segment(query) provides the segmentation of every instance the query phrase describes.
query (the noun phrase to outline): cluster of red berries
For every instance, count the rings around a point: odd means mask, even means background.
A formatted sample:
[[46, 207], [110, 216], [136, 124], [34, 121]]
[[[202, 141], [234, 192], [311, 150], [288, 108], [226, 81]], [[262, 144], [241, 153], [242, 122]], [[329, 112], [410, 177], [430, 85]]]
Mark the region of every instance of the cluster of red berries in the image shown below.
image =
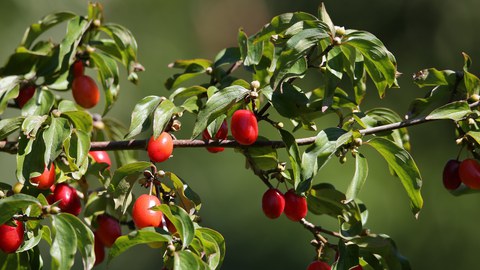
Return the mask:
[[296, 194], [293, 189], [288, 190], [284, 195], [277, 189], [271, 188], [265, 192], [262, 198], [262, 209], [264, 213], [268, 218], [275, 219], [279, 217], [284, 212], [287, 218], [293, 221], [299, 221], [306, 216], [307, 212], [307, 202], [305, 197]]
[[443, 171], [443, 183], [446, 189], [451, 190], [455, 190], [460, 187], [462, 183], [468, 187], [472, 189], [480, 189], [480, 163], [475, 159], [470, 159], [470, 158], [462, 161], [456, 160], [449, 160], [446, 164]]

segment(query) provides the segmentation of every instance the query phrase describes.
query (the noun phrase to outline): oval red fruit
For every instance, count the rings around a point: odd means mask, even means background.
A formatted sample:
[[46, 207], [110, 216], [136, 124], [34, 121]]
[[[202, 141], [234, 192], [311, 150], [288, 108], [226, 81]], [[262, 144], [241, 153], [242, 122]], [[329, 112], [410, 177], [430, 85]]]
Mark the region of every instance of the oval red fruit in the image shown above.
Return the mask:
[[155, 206], [160, 205], [160, 201], [156, 196], [144, 194], [138, 197], [133, 206], [132, 215], [133, 220], [136, 226], [140, 229], [146, 227], [157, 227], [161, 225], [163, 214], [159, 211], [150, 210], [150, 208]]
[[293, 221], [299, 221], [306, 216], [307, 212], [307, 203], [305, 197], [300, 196], [296, 194], [295, 193], [293, 189], [288, 190], [284, 195], [285, 199], [285, 205], [284, 212], [287, 217], [288, 218]]
[[264, 213], [268, 218], [275, 219], [279, 217], [283, 212], [285, 207], [285, 199], [283, 195], [278, 189], [270, 188], [264, 194], [262, 198], [262, 209]]
[[5, 224], [0, 225], [0, 249], [5, 253], [14, 253], [20, 246], [24, 240], [24, 227], [22, 222], [15, 220], [16, 226], [12, 226]]
[[121, 226], [118, 220], [106, 214], [102, 214], [97, 217], [97, 222], [98, 226], [96, 232], [99, 239], [105, 247], [111, 247], [114, 243], [118, 237], [122, 236]]
[[352, 270], [363, 270], [363, 267], [360, 265], [359, 265], [355, 266], [356, 267], [349, 269]]
[[84, 75], [79, 75], [81, 76], [75, 77], [72, 83], [72, 94], [74, 99], [76, 103], [84, 108], [92, 108], [98, 103], [100, 98], [100, 94], [97, 86], [95, 82], [91, 77]]
[[238, 110], [232, 115], [231, 124], [231, 129], [232, 135], [239, 144], [244, 145], [250, 145], [254, 143], [257, 139], [258, 135], [258, 125], [257, 120], [254, 113], [248, 110]]
[[[228, 132], [228, 126], [226, 121], [224, 120], [222, 123], [222, 124], [217, 132], [214, 137], [215, 140], [224, 140], [227, 138]], [[207, 150], [212, 153], [215, 153], [224, 151], [224, 147], [207, 147]], [[202, 138], [205, 140], [210, 140], [211, 138], [210, 134], [209, 134], [208, 130], [204, 130], [204, 131], [202, 134]]]
[[461, 180], [459, 174], [459, 170], [460, 162], [457, 160], [449, 160], [446, 164], [443, 171], [443, 183], [445, 188], [449, 190], [454, 190], [458, 188], [461, 184]]
[[470, 188], [475, 189], [480, 189], [480, 165], [477, 160], [473, 159], [465, 159], [460, 163], [459, 170], [459, 175], [461, 180], [464, 184]]
[[158, 138], [156, 139], [152, 136], [148, 142], [147, 151], [149, 157], [152, 162], [162, 162], [170, 158], [171, 155], [173, 151], [173, 142], [172, 138], [170, 134], [166, 132], [162, 132]]
[[307, 270], [330, 270], [331, 268], [331, 266], [325, 262], [321, 261], [314, 261], [308, 266]]
[[45, 168], [42, 174], [36, 177], [31, 178], [30, 181], [31, 183], [36, 184], [38, 189], [44, 189], [42, 190], [50, 189], [51, 187], [55, 182], [55, 168], [54, 163], [51, 163], [50, 168], [49, 170], [45, 165]]
[[108, 169], [109, 169], [111, 165], [111, 160], [107, 152], [105, 151], [90, 151], [89, 154], [93, 158], [96, 163], [104, 163], [108, 164], [107, 170]]
[[81, 211], [81, 201], [77, 193], [76, 189], [70, 186], [66, 183], [61, 183], [56, 185], [53, 195], [52, 200], [54, 202], [60, 201], [58, 205], [62, 212], [69, 213], [78, 216]]
[[29, 85], [20, 89], [18, 96], [15, 99], [15, 103], [17, 104], [19, 108], [23, 108], [24, 105], [34, 96], [36, 89], [34, 85]]

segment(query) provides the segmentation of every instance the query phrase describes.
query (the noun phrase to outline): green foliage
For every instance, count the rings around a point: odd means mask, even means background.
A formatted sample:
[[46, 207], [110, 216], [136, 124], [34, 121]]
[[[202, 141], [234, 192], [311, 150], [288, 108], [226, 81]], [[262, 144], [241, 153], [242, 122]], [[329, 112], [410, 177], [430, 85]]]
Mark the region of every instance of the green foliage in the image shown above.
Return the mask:
[[[371, 172], [363, 145], [372, 146], [386, 161], [389, 169], [400, 181], [409, 199], [412, 212], [417, 217], [423, 206], [422, 176], [410, 152], [408, 126], [435, 120], [455, 121], [459, 143], [467, 145], [474, 156], [479, 159], [480, 136], [478, 104], [480, 80], [469, 71], [472, 60], [465, 53], [463, 71], [424, 69], [413, 76], [418, 87], [432, 87], [425, 97], [413, 100], [405, 120], [389, 108], [363, 109], [369, 79], [382, 99], [388, 88], [398, 87], [396, 59], [380, 40], [369, 32], [336, 27], [322, 4], [317, 17], [303, 12], [287, 13], [275, 17], [258, 32], [250, 36], [241, 28], [237, 36], [238, 46], [221, 50], [212, 60], [198, 58], [175, 61], [168, 66], [178, 70], [163, 85], [172, 93], [167, 97], [147, 96], [137, 102], [132, 112], [129, 128], [107, 115], [120, 95], [120, 64], [126, 68], [128, 80], [137, 84], [138, 73], [144, 69], [137, 61], [138, 46], [132, 32], [121, 25], [104, 22], [102, 5], [90, 3], [87, 17], [64, 12], [48, 15], [28, 28], [20, 44], [0, 70], [0, 113], [17, 110], [16, 115], [0, 120], [0, 138], [5, 152], [16, 152], [16, 178], [23, 188], [12, 195], [14, 187], [0, 183], [0, 225], [16, 219], [25, 223], [27, 238], [15, 254], [0, 254], [0, 269], [42, 269], [42, 259], [38, 245], [43, 239], [50, 247], [52, 269], [71, 269], [78, 250], [85, 269], [91, 269], [95, 263], [94, 238], [98, 215], [107, 214], [130, 226], [130, 232], [116, 239], [108, 254], [109, 262], [132, 247], [145, 244], [161, 250], [164, 266], [169, 269], [220, 269], [226, 254], [225, 240], [219, 232], [199, 225], [202, 200], [188, 183], [174, 172], [158, 170], [154, 163], [137, 160], [131, 148], [144, 148], [146, 141], [115, 142], [126, 138], [134, 140], [142, 131], [157, 137], [162, 133], [178, 131], [183, 114], [191, 114], [195, 121], [189, 140], [176, 140], [176, 144], [199, 146], [201, 142], [192, 140], [205, 131], [213, 136], [236, 109], [253, 110], [257, 121], [269, 124], [279, 132], [279, 142], [262, 136], [251, 146], [241, 146], [233, 140], [213, 140], [213, 146], [235, 147], [246, 159], [247, 166], [270, 188], [283, 185], [306, 198], [310, 214], [328, 216], [338, 221], [338, 228], [329, 231], [320, 226], [310, 226], [306, 218], [300, 221], [314, 236], [324, 253], [318, 255], [338, 269], [348, 269], [360, 264], [367, 269], [411, 269], [408, 261], [400, 255], [394, 242], [387, 235], [371, 233], [367, 227], [368, 210], [361, 200], [361, 192]], [[70, 90], [76, 73], [72, 65], [79, 60], [88, 68], [94, 69], [102, 86], [105, 103], [102, 115], [93, 114], [69, 100], [61, 98], [56, 92]], [[85, 206], [81, 218], [65, 213], [58, 213], [58, 203], [47, 200], [51, 190], [39, 190], [31, 179], [42, 174], [48, 164], [55, 164], [56, 183], [68, 182], [83, 199]], [[160, 227], [136, 229], [131, 220], [135, 185], [146, 188], [161, 200], [161, 204], [148, 210], [162, 212], [165, 218]], [[345, 193], [316, 176], [335, 155], [344, 164], [350, 152], [355, 160], [355, 171]], [[109, 166], [89, 156], [91, 146], [101, 149], [115, 150], [115, 163]], [[39, 40], [49, 29], [60, 24], [66, 24], [65, 36], [59, 41]], [[21, 108], [17, 99], [28, 84], [36, 88], [34, 96]], [[328, 114], [337, 115], [338, 125], [326, 128], [319, 119]], [[319, 82], [313, 89], [299, 81], [315, 75]], [[464, 186], [451, 193], [461, 195], [475, 192]], [[340, 238], [337, 244], [320, 237], [324, 233]], [[283, 161], [278, 148], [285, 148], [288, 161]], [[338, 251], [338, 260], [329, 259], [328, 252]], [[245, 70], [238, 78], [234, 73], [239, 67]], [[300, 129], [309, 137], [298, 139]], [[106, 146], [98, 141], [113, 141]], [[13, 147], [9, 138], [16, 137]], [[167, 226], [167, 218], [174, 228]]]

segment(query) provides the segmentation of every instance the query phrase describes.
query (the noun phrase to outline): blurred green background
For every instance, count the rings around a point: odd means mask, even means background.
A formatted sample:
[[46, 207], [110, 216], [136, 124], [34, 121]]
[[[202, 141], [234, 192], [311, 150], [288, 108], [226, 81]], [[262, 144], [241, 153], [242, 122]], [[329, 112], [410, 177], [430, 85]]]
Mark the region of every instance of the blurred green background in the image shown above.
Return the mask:
[[[425, 205], [418, 221], [411, 216], [408, 200], [398, 180], [390, 175], [385, 163], [374, 150], [362, 149], [369, 161], [370, 173], [360, 197], [369, 208], [370, 218], [367, 225], [372, 231], [385, 233], [395, 239], [400, 251], [410, 259], [413, 269], [474, 269], [479, 262], [476, 254], [480, 237], [478, 226], [480, 222], [480, 195], [452, 196], [442, 187], [441, 174], [447, 160], [455, 157], [459, 149], [455, 144], [451, 122], [438, 122], [410, 128], [413, 154], [424, 178], [423, 192]], [[129, 114], [138, 100], [147, 95], [169, 95], [162, 83], [173, 73], [166, 65], [176, 59], [195, 58], [212, 58], [224, 47], [236, 45], [237, 30], [242, 26], [248, 34], [253, 34], [274, 16], [281, 13], [301, 10], [315, 14], [320, 1], [238, 0], [190, 0], [168, 1], [148, 0], [122, 1], [104, 0], [106, 21], [119, 23], [132, 30], [139, 44], [139, 60], [147, 70], [140, 77], [140, 86], [133, 86], [124, 79], [119, 101], [109, 115], [118, 118], [128, 126]], [[219, 230], [227, 240], [227, 253], [223, 269], [305, 269], [314, 256], [314, 250], [310, 245], [311, 235], [298, 224], [289, 221], [283, 216], [274, 222], [263, 215], [260, 205], [265, 186], [250, 171], [245, 170], [242, 156], [229, 149], [215, 156], [202, 149], [175, 149], [174, 158], [161, 165], [161, 169], [173, 171], [185, 179], [202, 197], [203, 207], [200, 213], [203, 219], [203, 225]], [[336, 25], [369, 31], [377, 35], [396, 56], [402, 76], [399, 80], [401, 88], [389, 91], [381, 104], [374, 90], [369, 92], [365, 109], [381, 106], [394, 108], [401, 116], [405, 113], [412, 98], [423, 96], [427, 90], [414, 87], [410, 75], [423, 68], [460, 69], [463, 64], [462, 51], [468, 53], [474, 60], [472, 73], [479, 74], [480, 49], [479, 20], [480, 1], [472, 0], [363, 0], [326, 0], [325, 5]], [[1, 0], [0, 5], [0, 63], [4, 63], [20, 41], [26, 27], [48, 13], [65, 10], [86, 14], [86, 1], [42, 0]], [[162, 256], [157, 250], [137, 246], [112, 262], [110, 269], [158, 269]], [[339, 165], [334, 158], [317, 178], [316, 182], [331, 182], [343, 191], [353, 175], [352, 159], [345, 165]], [[0, 160], [3, 175], [1, 181], [14, 182], [14, 156], [2, 153]], [[327, 228], [336, 229], [336, 220], [309, 215], [310, 220]], [[178, 137], [187, 138], [192, 126], [186, 121]], [[51, 37], [56, 38], [63, 29], [55, 28]], [[320, 128], [324, 128], [334, 123], [327, 118]], [[77, 261], [76, 269], [81, 269], [81, 262]], [[141, 153], [140, 158], [146, 159], [145, 153]], [[106, 268], [105, 263], [98, 268]]]

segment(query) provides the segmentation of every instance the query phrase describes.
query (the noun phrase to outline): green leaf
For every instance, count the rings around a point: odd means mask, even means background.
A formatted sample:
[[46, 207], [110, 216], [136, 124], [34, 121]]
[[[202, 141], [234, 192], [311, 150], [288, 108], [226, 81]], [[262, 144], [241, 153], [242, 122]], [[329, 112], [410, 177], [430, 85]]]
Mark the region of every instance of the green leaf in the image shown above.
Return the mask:
[[169, 97], [170, 100], [173, 101], [177, 99], [183, 98], [187, 98], [199, 96], [207, 93], [207, 89], [205, 87], [199, 86], [191, 86], [193, 87], [188, 87], [186, 88], [182, 87], [175, 90]]
[[116, 170], [109, 185], [109, 190], [113, 190], [114, 206], [116, 210], [118, 209], [124, 214], [132, 200], [132, 196], [131, 192], [138, 177], [140, 175], [148, 168], [152, 165], [148, 162], [135, 162], [128, 164], [124, 165]]
[[238, 47], [232, 47], [221, 50], [215, 57], [213, 66], [215, 67], [219, 67], [225, 64], [231, 64], [235, 63], [241, 59], [241, 55], [240, 50]]
[[360, 153], [358, 153], [355, 157], [355, 165], [356, 163], [355, 169], [355, 173], [351, 182], [347, 190], [346, 195], [347, 200], [352, 200], [356, 198], [361, 190], [367, 178], [368, 174], [368, 166], [367, 159]]
[[151, 166], [151, 162], [147, 162], [139, 161], [141, 162], [137, 162], [125, 165], [117, 169], [114, 174], [111, 183], [114, 187], [117, 187], [121, 180], [130, 175], [135, 174], [143, 173], [144, 171], [145, 170]]
[[32, 269], [31, 262], [30, 264], [30, 259], [27, 252], [21, 253], [13, 253], [7, 254], [3, 252], [0, 252], [0, 270], [28, 270]]
[[52, 27], [65, 21], [73, 18], [77, 15], [69, 12], [60, 12], [58, 13], [50, 14], [44, 17], [36, 23], [31, 25], [26, 31], [22, 40], [20, 44], [26, 48], [30, 48], [36, 38], [46, 31]]
[[274, 35], [283, 33], [295, 25], [305, 22], [310, 21], [319, 21], [316, 17], [310, 14], [303, 12], [297, 12], [293, 13], [285, 13], [277, 16], [272, 19], [271, 22], [264, 26], [263, 29], [254, 35], [255, 42], [260, 42], [268, 40]]
[[50, 250], [50, 254], [52, 258], [52, 269], [67, 270], [71, 268], [74, 263], [77, 246], [77, 236], [74, 229], [70, 223], [64, 216], [69, 214], [51, 215], [52, 221], [52, 226], [55, 230], [55, 236]]
[[247, 149], [245, 149], [245, 151], [258, 169], [266, 171], [274, 169], [276, 169], [279, 163], [277, 150], [271, 147], [250, 147]]
[[16, 214], [29, 206], [35, 206], [41, 208], [40, 202], [34, 197], [29, 195], [23, 194], [14, 194], [14, 195], [4, 198], [0, 200], [0, 224], [3, 224], [8, 221], [12, 218], [14, 214]]
[[372, 34], [364, 31], [353, 30], [347, 32], [342, 41], [342, 46], [352, 46], [364, 56], [364, 61], [366, 70], [376, 86], [380, 97], [384, 96], [387, 87], [392, 87], [396, 82], [396, 65], [393, 56], [379, 39]]
[[174, 68], [180, 68], [184, 69], [184, 73], [176, 74], [166, 80], [165, 87], [170, 90], [178, 87], [182, 83], [198, 76], [206, 73], [207, 68], [209, 68], [212, 64], [210, 60], [202, 59], [192, 59], [188, 60], [178, 60], [168, 66]]
[[165, 129], [167, 125], [170, 121], [173, 115], [176, 111], [177, 109], [174, 103], [169, 100], [163, 100], [160, 104], [155, 110], [153, 118], [153, 134], [154, 138], [158, 138], [160, 135]]
[[311, 47], [315, 45], [321, 40], [329, 37], [328, 32], [328, 26], [323, 23], [318, 22], [316, 28], [306, 29], [301, 31], [290, 38], [286, 43], [283, 49], [277, 62], [275, 71], [273, 77], [272, 83], [272, 87], [275, 91], [281, 83], [291, 67], [297, 62], [300, 58], [305, 57]]
[[70, 224], [74, 231], [77, 239], [77, 247], [81, 254], [84, 267], [84, 269], [89, 269], [93, 268], [95, 262], [94, 241], [94, 236], [92, 231], [79, 219], [77, 217], [67, 213], [62, 213], [57, 215], [57, 219], [63, 219], [66, 223]]
[[335, 268], [332, 270], [351, 269], [356, 266], [359, 265], [359, 259], [360, 255], [359, 252], [359, 248], [357, 245], [349, 243], [350, 244], [345, 244], [345, 243], [341, 238], [338, 242], [338, 249], [339, 247], [338, 253], [339, 255], [337, 263], [335, 264]]
[[[102, 120], [105, 126], [104, 131], [108, 140], [123, 140], [125, 135], [127, 132], [126, 126], [125, 128], [122, 123], [112, 118], [104, 117]], [[117, 162], [117, 168], [127, 164], [137, 161], [135, 157], [136, 155], [136, 151], [130, 150], [123, 150], [119, 151], [114, 151], [115, 158]]]
[[195, 230], [194, 225], [190, 217], [186, 211], [178, 206], [174, 205], [170, 205], [162, 204], [151, 208], [151, 210], [160, 211], [170, 220], [177, 230], [182, 241], [182, 249], [186, 249], [189, 246], [193, 239], [195, 234]]
[[28, 230], [26, 233], [27, 237], [26, 236], [25, 240], [21, 246], [16, 252], [20, 253], [28, 250], [32, 249], [38, 245], [38, 244], [42, 239], [42, 237], [44, 230], [43, 228], [47, 226], [38, 226], [32, 230]]
[[22, 109], [22, 116], [39, 115], [45, 115], [49, 113], [53, 106], [55, 102], [55, 98], [53, 94], [50, 90], [42, 89], [37, 89], [34, 96], [26, 103]]
[[430, 120], [439, 119], [450, 119], [456, 121], [462, 120], [466, 116], [472, 112], [467, 102], [465, 101], [457, 101], [445, 105], [438, 108], [434, 110], [427, 116], [426, 115], [426, 119]]
[[19, 116], [12, 118], [4, 119], [0, 121], [0, 140], [4, 140], [7, 136], [11, 134], [17, 130], [21, 127], [25, 117], [21, 116]]
[[21, 128], [23, 133], [24, 134], [28, 137], [35, 137], [38, 131], [39, 131], [43, 124], [50, 117], [47, 115], [40, 116], [36, 115], [34, 115], [26, 117], [22, 124]]
[[108, 256], [108, 262], [110, 263], [112, 259], [113, 259], [132, 247], [141, 244], [145, 244], [163, 242], [171, 242], [172, 240], [171, 236], [167, 234], [161, 234], [152, 230], [145, 228], [145, 229], [133, 231], [127, 235], [123, 235], [117, 239], [113, 245], [110, 249]]
[[161, 102], [161, 98], [157, 96], [148, 96], [143, 98], [140, 102], [136, 104], [132, 113], [131, 118], [131, 122], [129, 130], [127, 135], [125, 135], [125, 138], [131, 138], [135, 136], [143, 131], [147, 129], [150, 123], [147, 121], [149, 117], [154, 111]]
[[0, 78], [0, 113], [2, 113], [6, 109], [8, 105], [8, 101], [12, 98], [17, 97], [19, 92], [19, 85], [23, 77], [19, 76], [6, 76], [8, 77]]
[[399, 253], [395, 243], [391, 238], [386, 235], [379, 235], [371, 234], [369, 235], [351, 239], [351, 243], [352, 242], [360, 247], [360, 252], [368, 251], [374, 254], [380, 255], [385, 261], [387, 265], [383, 267], [385, 268], [393, 270], [410, 270], [411, 268], [409, 262]]
[[309, 211], [317, 215], [327, 214], [334, 217], [341, 216], [345, 208], [344, 202], [346, 198], [344, 194], [337, 190], [329, 184], [323, 183], [313, 186], [310, 190], [307, 197], [307, 203]]
[[43, 139], [45, 143], [45, 147], [44, 160], [47, 164], [55, 160], [61, 152], [64, 143], [66, 139], [70, 136], [71, 132], [70, 126], [68, 121], [64, 118], [50, 117], [51, 121], [49, 127], [47, 127], [43, 133]]
[[320, 131], [316, 137], [315, 142], [306, 149], [302, 156], [302, 162], [301, 166], [302, 172], [302, 178], [310, 182], [314, 179], [313, 178], [317, 173], [326, 163], [331, 157], [337, 149], [336, 142], [343, 134], [347, 134], [345, 130], [338, 128], [327, 128], [327, 129]]
[[221, 90], [212, 95], [208, 100], [205, 106], [199, 113], [193, 131], [192, 138], [196, 137], [205, 130], [208, 125], [218, 117], [223, 114], [236, 103], [242, 101], [247, 95], [251, 91], [243, 87], [236, 85], [232, 85]]
[[75, 129], [83, 131], [89, 133], [92, 131], [93, 127], [93, 120], [91, 114], [85, 111], [66, 111], [68, 112], [63, 112], [62, 111], [61, 116], [67, 118], [72, 123], [75, 128]]
[[[207, 260], [209, 264], [211, 269], [220, 269], [222, 265], [225, 256], [226, 248], [224, 237], [218, 232], [209, 228], [197, 228], [195, 232], [196, 236], [201, 242], [204, 247], [209, 243], [207, 242], [215, 243], [215, 249], [215, 253], [210, 252], [206, 252], [208, 258]], [[216, 248], [217, 246], [218, 250]]]
[[376, 137], [369, 140], [367, 144], [371, 146], [381, 154], [400, 179], [404, 187], [411, 202], [411, 208], [416, 218], [423, 206], [423, 199], [420, 191], [422, 184], [422, 179], [418, 168], [410, 154], [410, 153], [393, 142], [383, 138]]
[[188, 184], [175, 174], [171, 172], [166, 172], [166, 174], [170, 179], [173, 183], [176, 194], [180, 200], [181, 204], [184, 208], [190, 215], [201, 209], [201, 201], [199, 196], [192, 190]]
[[249, 39], [245, 32], [241, 29], [240, 28], [238, 35], [238, 43], [239, 45], [241, 58], [243, 59], [243, 64], [246, 66], [256, 65], [259, 63], [262, 56], [263, 48], [263, 42], [258, 42], [254, 43], [251, 39]]
[[88, 153], [90, 149], [90, 134], [80, 130], [74, 130], [70, 138], [65, 141], [64, 146], [65, 152], [71, 168], [72, 168], [72, 177], [76, 179], [80, 179], [86, 172], [88, 168]]
[[[88, 29], [91, 23], [91, 22], [81, 16], [76, 16], [70, 20], [67, 26], [67, 31], [65, 36], [61, 42], [59, 46], [58, 65], [55, 71], [64, 70], [68, 70], [70, 65], [74, 62], [77, 47], [82, 39], [83, 35]], [[43, 74], [50, 73], [47, 71], [42, 71]]]
[[210, 268], [197, 256], [191, 252], [189, 251], [179, 251], [174, 253], [174, 260], [173, 269], [178, 270], [206, 270]]
[[335, 33], [335, 27], [329, 15], [326, 10], [324, 3], [322, 2], [319, 9], [318, 14], [318, 18], [328, 26], [331, 33]]
[[285, 143], [291, 166], [293, 171], [294, 181], [294, 185], [295, 189], [297, 189], [301, 181], [305, 180], [301, 178], [301, 161], [299, 149], [294, 136], [289, 132], [285, 130], [281, 129], [279, 129], [282, 139], [283, 142]]
[[104, 116], [112, 107], [118, 96], [120, 86], [119, 85], [119, 73], [117, 64], [113, 58], [106, 55], [102, 53], [94, 53], [89, 54], [90, 57], [94, 64], [98, 69], [98, 76], [104, 90], [105, 96], [105, 107], [103, 113]]
[[107, 23], [102, 25], [99, 30], [104, 32], [108, 35], [114, 40], [119, 52], [121, 53], [124, 66], [128, 67], [127, 68], [128, 74], [128, 80], [136, 84], [138, 80], [138, 76], [136, 72], [144, 70], [137, 61], [137, 43], [132, 33], [126, 28], [120, 25], [111, 23]]
[[456, 76], [454, 71], [450, 70], [444, 70], [440, 71], [434, 68], [425, 69], [421, 70], [414, 74], [413, 79], [414, 83], [421, 87], [433, 86], [444, 85], [453, 85], [456, 80]]

